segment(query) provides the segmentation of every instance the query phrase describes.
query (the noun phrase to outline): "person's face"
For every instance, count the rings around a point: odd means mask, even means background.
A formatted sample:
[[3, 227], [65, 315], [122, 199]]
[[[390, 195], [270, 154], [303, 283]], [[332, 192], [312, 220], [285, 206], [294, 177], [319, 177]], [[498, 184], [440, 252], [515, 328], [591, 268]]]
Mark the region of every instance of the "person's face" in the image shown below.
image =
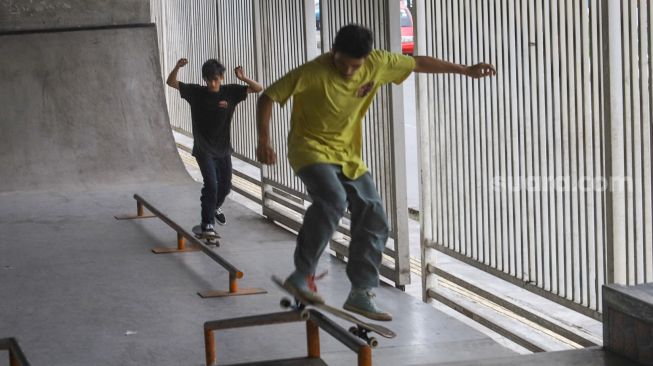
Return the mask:
[[333, 57], [334, 65], [337, 70], [342, 77], [346, 79], [351, 79], [360, 68], [364, 64], [366, 57], [358, 58], [354, 58], [340, 52], [335, 52]]
[[223, 79], [223, 76], [215, 76], [209, 79], [204, 79], [206, 83], [209, 90], [209, 91], [214, 92], [218, 92], [220, 88], [221, 83]]

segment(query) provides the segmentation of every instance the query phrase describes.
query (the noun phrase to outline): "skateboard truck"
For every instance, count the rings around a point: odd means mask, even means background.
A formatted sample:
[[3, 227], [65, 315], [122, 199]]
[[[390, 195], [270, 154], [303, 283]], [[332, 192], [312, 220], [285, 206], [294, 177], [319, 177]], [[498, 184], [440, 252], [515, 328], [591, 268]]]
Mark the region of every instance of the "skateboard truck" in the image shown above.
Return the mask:
[[370, 336], [367, 334], [370, 332], [369, 330], [364, 328], [359, 325], [355, 325], [357, 326], [351, 326], [348, 330], [349, 332], [358, 337], [367, 343], [370, 347], [375, 348], [377, 347], [379, 343], [376, 337]]

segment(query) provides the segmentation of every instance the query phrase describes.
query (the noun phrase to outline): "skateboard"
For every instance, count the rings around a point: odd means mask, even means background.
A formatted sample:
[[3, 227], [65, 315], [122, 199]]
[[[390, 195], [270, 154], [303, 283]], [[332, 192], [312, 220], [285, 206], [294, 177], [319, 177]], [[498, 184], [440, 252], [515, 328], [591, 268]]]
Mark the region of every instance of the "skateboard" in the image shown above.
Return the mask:
[[376, 333], [381, 336], [387, 338], [392, 338], [396, 337], [396, 333], [389, 329], [380, 325], [365, 322], [348, 312], [334, 307], [327, 304], [316, 303], [309, 301], [289, 287], [285, 286], [283, 280], [276, 276], [272, 276], [272, 281], [289, 294], [294, 297], [294, 301], [286, 297], [282, 298], [280, 303], [283, 308], [291, 308], [297, 310], [301, 310], [307, 307], [311, 307], [328, 313], [356, 325], [349, 328], [349, 332], [365, 341], [372, 347], [378, 346], [378, 340], [374, 337], [370, 337], [367, 333]]
[[221, 246], [219, 240], [220, 236], [216, 234], [215, 236], [206, 236], [202, 233], [201, 226], [197, 225], [192, 228], [192, 231], [196, 238], [203, 240], [204, 240], [207, 245]]

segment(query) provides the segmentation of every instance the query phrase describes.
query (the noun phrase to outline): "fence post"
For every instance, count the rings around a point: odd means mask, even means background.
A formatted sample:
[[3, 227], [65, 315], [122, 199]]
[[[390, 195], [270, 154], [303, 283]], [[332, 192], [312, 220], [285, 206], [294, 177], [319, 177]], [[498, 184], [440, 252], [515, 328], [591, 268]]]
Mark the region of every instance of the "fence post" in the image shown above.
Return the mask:
[[[390, 83], [390, 110], [392, 153], [391, 173], [393, 177], [392, 197], [388, 198], [394, 201], [394, 211], [391, 215], [394, 219], [392, 225], [396, 233], [395, 244], [395, 262], [394, 281], [397, 287], [403, 288], [403, 286], [410, 283], [409, 223], [407, 197], [406, 160], [405, 127], [403, 102], [403, 87]], [[387, 19], [386, 35], [391, 52], [402, 52], [400, 32], [396, 31], [400, 28], [400, 8], [397, 0], [386, 0], [387, 11], [386, 15]]]
[[603, 178], [607, 179], [606, 200], [606, 283], [626, 284], [627, 279], [626, 266], [627, 261], [626, 252], [627, 241], [626, 234], [626, 194], [625, 187], [613, 187], [612, 183], [616, 178], [625, 178], [624, 133], [623, 77], [622, 40], [621, 0], [602, 0], [603, 40], [604, 104], [605, 109], [603, 137], [605, 146], [605, 174]]

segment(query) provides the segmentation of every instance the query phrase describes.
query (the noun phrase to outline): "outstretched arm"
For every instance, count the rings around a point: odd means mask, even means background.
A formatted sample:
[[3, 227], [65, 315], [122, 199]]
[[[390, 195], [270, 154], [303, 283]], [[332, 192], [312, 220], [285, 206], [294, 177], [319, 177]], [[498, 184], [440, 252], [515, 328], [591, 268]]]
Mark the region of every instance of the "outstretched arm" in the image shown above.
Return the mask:
[[242, 81], [245, 82], [248, 86], [247, 92], [250, 93], [258, 93], [262, 91], [263, 87], [257, 82], [248, 78], [245, 74], [243, 69], [242, 66], [239, 66], [234, 69], [237, 78]]
[[180, 68], [185, 66], [188, 62], [187, 58], [182, 58], [177, 61], [177, 63], [174, 68], [169, 75], [166, 81], [167, 85], [176, 89], [179, 89], [179, 82], [177, 79], [177, 74]]
[[493, 65], [482, 63], [476, 64], [472, 66], [468, 66], [457, 64], [427, 56], [415, 56], [416, 66], [415, 64], [414, 72], [423, 73], [452, 73], [459, 74], [474, 78], [483, 78], [483, 77], [496, 75], [496, 71]]
[[257, 113], [258, 145], [256, 150], [256, 154], [258, 161], [264, 164], [269, 165], [276, 163], [276, 154], [274, 150], [271, 146], [269, 136], [271, 115], [274, 101], [270, 97], [264, 94], [259, 97], [257, 105]]

